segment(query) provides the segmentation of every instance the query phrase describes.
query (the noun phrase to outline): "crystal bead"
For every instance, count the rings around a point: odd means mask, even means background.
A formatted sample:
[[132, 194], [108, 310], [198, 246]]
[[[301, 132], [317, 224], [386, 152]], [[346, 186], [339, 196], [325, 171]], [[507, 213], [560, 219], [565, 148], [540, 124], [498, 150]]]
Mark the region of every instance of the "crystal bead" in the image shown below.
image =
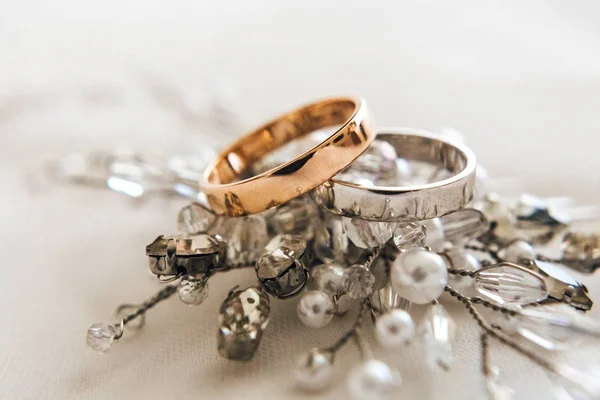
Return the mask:
[[483, 213], [474, 209], [462, 209], [440, 217], [443, 229], [444, 238], [445, 240], [454, 244], [463, 244], [479, 236], [488, 231], [489, 225], [487, 219]]
[[394, 232], [393, 237], [394, 243], [399, 250], [403, 250], [418, 247], [422, 247], [425, 245], [426, 235], [426, 227], [416, 222], [403, 221], [405, 222], [399, 222]]
[[197, 276], [187, 275], [182, 277], [178, 285], [177, 291], [179, 299], [185, 304], [192, 305], [199, 305], [208, 297], [208, 280], [206, 276]]
[[210, 210], [198, 203], [192, 203], [182, 208], [179, 212], [177, 222], [179, 231], [191, 234], [203, 233], [207, 232], [218, 217]]
[[500, 263], [478, 270], [474, 276], [474, 285], [476, 290], [481, 294], [489, 298], [502, 305], [509, 304], [523, 305], [536, 303], [546, 299], [549, 293], [548, 288], [542, 276], [519, 265], [507, 263]]
[[344, 269], [344, 292], [354, 299], [361, 299], [371, 295], [374, 289], [375, 278], [368, 268], [361, 264], [355, 264]]
[[531, 245], [531, 244], [526, 241], [522, 240], [514, 240], [505, 247], [500, 250], [499, 254], [502, 259], [509, 262], [514, 263], [520, 263], [526, 260], [534, 260], [536, 256], [535, 251]]
[[551, 351], [564, 349], [571, 346], [576, 346], [581, 344], [592, 343], [600, 339], [600, 322], [589, 316], [575, 310], [566, 305], [559, 305], [552, 307], [540, 307], [525, 309], [521, 311], [515, 318], [517, 322], [517, 332], [526, 339], [539, 346]]
[[284, 249], [276, 249], [274, 252], [263, 255], [256, 264], [256, 273], [258, 278], [263, 285], [265, 290], [271, 295], [277, 298], [286, 298], [297, 294], [304, 286], [308, 278], [307, 271], [300, 260], [290, 255], [291, 251]]
[[315, 233], [315, 238], [313, 248], [316, 256], [322, 261], [326, 263], [335, 262], [343, 262], [345, 259], [345, 255], [348, 250], [349, 244], [349, 240], [344, 228], [344, 226], [341, 218], [337, 216], [327, 216], [321, 223]]
[[587, 367], [585, 369], [576, 368], [564, 363], [556, 364], [554, 368], [559, 378], [559, 382], [563, 388], [567, 391], [572, 398], [576, 400], [596, 400], [600, 399], [600, 369], [597, 364], [591, 367]]
[[456, 325], [444, 307], [440, 304], [433, 304], [426, 312], [424, 317], [419, 326], [419, 331], [425, 350], [427, 365], [431, 372], [435, 373], [441, 370], [448, 371], [454, 362], [452, 343], [454, 341], [456, 333]]
[[415, 335], [415, 325], [413, 320], [409, 313], [403, 310], [396, 309], [385, 313], [377, 318], [376, 323], [376, 335], [379, 342], [383, 347], [390, 348], [395, 348], [407, 343]]
[[270, 230], [276, 234], [288, 234], [301, 235], [307, 240], [313, 239], [314, 231], [319, 220], [319, 210], [317, 205], [307, 196], [303, 196], [290, 201], [290, 202], [278, 207], [277, 211], [268, 219], [268, 225]]
[[269, 241], [264, 250], [264, 254], [272, 253], [278, 250], [286, 250], [288, 254], [296, 258], [300, 258], [304, 255], [307, 245], [306, 241], [303, 236], [295, 235], [284, 234], [282, 235], [278, 235]]
[[421, 304], [426, 304], [438, 298], [443, 292], [447, 282], [448, 276], [446, 263], [443, 258], [439, 255], [422, 248], [416, 248], [403, 251], [394, 261], [390, 270], [390, 279], [393, 286], [399, 295], [414, 303]]
[[562, 246], [562, 257], [564, 263], [582, 272], [591, 273], [595, 271], [595, 269], [600, 268], [600, 235], [593, 233], [581, 233], [569, 232], [563, 237]]
[[263, 217], [258, 215], [251, 215], [246, 217], [234, 218], [223, 218], [223, 221], [214, 227], [214, 231], [225, 238], [227, 242], [227, 259], [228, 263], [236, 265], [243, 264], [253, 264], [260, 256], [269, 239], [266, 223]]
[[86, 342], [89, 347], [98, 352], [103, 353], [108, 352], [114, 345], [117, 339], [120, 335], [119, 328], [113, 324], [101, 323], [95, 323], [87, 330]]
[[351, 398], [357, 400], [381, 400], [386, 398], [393, 389], [401, 385], [401, 377], [399, 373], [389, 368], [384, 362], [374, 359], [370, 359], [359, 365], [352, 368], [348, 375], [346, 382], [348, 391]]
[[250, 287], [243, 290], [231, 291], [221, 306], [219, 314], [218, 349], [220, 355], [228, 359], [246, 361], [252, 358], [258, 347], [264, 330], [268, 323], [270, 310], [269, 297], [257, 287]]
[[332, 295], [338, 295], [344, 292], [344, 288], [345, 276], [344, 272], [345, 268], [341, 264], [333, 263], [321, 264], [312, 268], [310, 275], [310, 279], [308, 287], [311, 290], [316, 290]]
[[331, 298], [325, 293], [317, 291], [307, 291], [302, 296], [297, 307], [297, 313], [301, 321], [307, 326], [311, 328], [321, 328], [327, 325], [332, 319], [334, 315], [335, 306]]
[[411, 305], [410, 301], [403, 298], [398, 294], [389, 281], [388, 281], [385, 286], [378, 290], [374, 292], [371, 296], [371, 301], [374, 306], [382, 312], [386, 313], [394, 309], [401, 309], [406, 311], [410, 311]]
[[[447, 260], [450, 268], [457, 270], [476, 271], [481, 268], [481, 262], [473, 255], [464, 250], [456, 248], [443, 253]], [[452, 274], [448, 274], [448, 283], [453, 289], [464, 290], [473, 287], [473, 279], [468, 276], [463, 276]]]
[[445, 239], [443, 227], [442, 223], [440, 218], [435, 218], [419, 222], [426, 228], [426, 236], [425, 245], [431, 248], [435, 251], [439, 251], [442, 249]]
[[303, 389], [311, 391], [321, 391], [330, 385], [333, 373], [333, 353], [329, 351], [316, 348], [313, 348], [308, 352], [301, 355], [296, 364], [295, 377], [297, 382]]
[[357, 247], [364, 248], [372, 248], [384, 245], [392, 236], [398, 224], [397, 222], [370, 221], [358, 218], [353, 218], [343, 217], [343, 222], [344, 230], [349, 238]]

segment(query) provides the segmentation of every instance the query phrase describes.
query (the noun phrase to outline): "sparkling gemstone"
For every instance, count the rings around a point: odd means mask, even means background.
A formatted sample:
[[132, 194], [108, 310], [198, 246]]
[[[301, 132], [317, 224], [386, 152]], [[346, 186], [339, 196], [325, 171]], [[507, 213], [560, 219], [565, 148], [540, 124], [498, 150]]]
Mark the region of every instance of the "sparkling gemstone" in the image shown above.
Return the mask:
[[487, 231], [489, 226], [487, 219], [483, 213], [474, 209], [462, 209], [449, 214], [445, 215], [440, 218], [443, 228], [444, 239], [454, 244], [462, 244], [481, 235]]
[[[457, 270], [478, 271], [481, 267], [481, 262], [473, 255], [464, 250], [458, 248], [454, 248], [442, 254], [447, 258], [450, 269], [451, 268]], [[468, 276], [463, 276], [452, 274], [448, 274], [448, 283], [453, 289], [464, 290], [473, 287], [473, 279]]]
[[426, 228], [419, 223], [406, 221], [402, 222], [399, 222], [393, 234], [393, 241], [397, 248], [401, 250], [418, 247], [422, 247], [425, 245], [426, 235]]
[[390, 348], [395, 348], [407, 343], [415, 335], [415, 325], [413, 320], [409, 313], [403, 310], [395, 309], [397, 310], [392, 310], [378, 317], [376, 323], [376, 333], [378, 341], [383, 347]]
[[300, 258], [304, 253], [306, 249], [307, 243], [303, 236], [298, 235], [282, 234], [283, 235], [278, 235], [271, 239], [265, 248], [263, 254], [273, 253], [277, 250], [285, 249], [292, 256], [296, 258]]
[[595, 271], [595, 269], [600, 268], [600, 235], [593, 233], [578, 233], [570, 232], [564, 235], [562, 246], [562, 258], [566, 264], [576, 269], [584, 272], [591, 273]]
[[297, 307], [297, 313], [301, 321], [307, 326], [311, 328], [321, 328], [327, 325], [332, 319], [334, 314], [335, 306], [330, 296], [325, 293], [318, 291], [307, 291], [302, 296]]
[[425, 245], [431, 247], [435, 251], [439, 251], [442, 249], [445, 239], [443, 227], [442, 222], [440, 218], [435, 218], [419, 222], [426, 228], [426, 236]]
[[103, 353], [108, 352], [114, 345], [120, 333], [118, 327], [112, 324], [102, 323], [95, 323], [87, 330], [86, 342], [89, 347], [96, 351]]
[[319, 220], [319, 210], [317, 205], [307, 196], [302, 196], [291, 201], [279, 207], [275, 213], [268, 219], [268, 225], [270, 230], [277, 234], [288, 234], [301, 235], [307, 240], [313, 239], [314, 231]]
[[313, 248], [316, 255], [320, 260], [327, 263], [332, 262], [343, 262], [345, 259], [345, 255], [348, 250], [349, 244], [349, 240], [344, 228], [344, 226], [341, 218], [337, 216], [327, 216], [320, 224], [315, 233], [315, 238]]
[[526, 241], [522, 240], [514, 240], [500, 251], [499, 254], [502, 259], [509, 262], [515, 263], [519, 263], [525, 260], [534, 260], [536, 257], [535, 251], [531, 245], [531, 244]]
[[419, 304], [426, 304], [438, 298], [443, 292], [447, 282], [448, 276], [446, 263], [443, 258], [439, 255], [421, 248], [417, 248], [404, 251], [395, 259], [390, 270], [390, 275], [391, 283], [398, 293], [401, 296], [412, 302]]
[[224, 218], [222, 222], [216, 225], [214, 229], [216, 233], [224, 237], [227, 242], [227, 259], [230, 264], [253, 264], [261, 255], [269, 239], [266, 223], [262, 216], [256, 215], [251, 215], [246, 217], [234, 218]]
[[517, 331], [521, 336], [543, 348], [551, 351], [556, 350], [560, 350], [583, 344], [594, 343], [600, 338], [600, 321], [573, 309], [566, 305], [560, 304], [552, 307], [542, 307], [530, 308], [522, 310], [515, 318], [517, 322]]
[[600, 399], [600, 366], [596, 363], [592, 366], [586, 366], [583, 368], [576, 368], [564, 363], [555, 364], [555, 370], [559, 378], [559, 382], [574, 400], [596, 400]]
[[372, 221], [356, 218], [351, 218], [343, 217], [343, 223], [344, 229], [348, 237], [357, 247], [364, 248], [371, 248], [384, 245], [392, 236], [398, 224], [397, 222]]
[[309, 289], [323, 292], [332, 295], [336, 295], [341, 294], [344, 290], [345, 277], [344, 272], [345, 268], [341, 264], [333, 263], [321, 264], [313, 267], [310, 274]]
[[243, 290], [234, 290], [230, 292], [227, 298], [220, 307], [219, 317], [218, 350], [221, 356], [233, 360], [250, 360], [258, 348], [264, 330], [268, 323], [270, 310], [269, 297], [257, 287], [250, 287]]
[[316, 348], [313, 348], [308, 352], [301, 355], [296, 364], [295, 377], [297, 382], [303, 389], [313, 391], [321, 391], [330, 385], [333, 373], [333, 354], [332, 352]]
[[374, 289], [375, 277], [369, 270], [368, 268], [361, 264], [355, 264], [344, 269], [344, 292], [354, 299], [361, 299], [371, 295]]
[[194, 234], [207, 232], [211, 226], [216, 220], [218, 217], [210, 210], [198, 203], [193, 203], [186, 206], [181, 209], [178, 215], [178, 230], [190, 234]]
[[401, 385], [401, 377], [399, 373], [389, 368], [384, 362], [374, 359], [370, 359], [359, 365], [352, 368], [347, 377], [346, 383], [349, 394], [352, 399], [359, 400], [381, 400], [386, 398], [392, 390]]
[[278, 249], [270, 253], [263, 255], [256, 264], [256, 273], [258, 278], [261, 282], [268, 293], [277, 298], [284, 298], [292, 296], [298, 293], [300, 289], [304, 286], [308, 278], [307, 271], [300, 260], [290, 255], [291, 251], [284, 249]]
[[536, 273], [518, 265], [507, 263], [501, 263], [478, 270], [474, 277], [474, 285], [476, 290], [481, 294], [491, 299], [500, 304], [508, 304], [525, 305], [540, 302], [548, 297], [549, 291], [545, 281], [542, 276]]
[[419, 326], [419, 331], [423, 345], [424, 345], [427, 364], [431, 372], [445, 371], [449, 370], [454, 361], [452, 345], [456, 334], [456, 325], [444, 307], [440, 304], [433, 304], [427, 311], [422, 321]]
[[180, 299], [184, 304], [193, 305], [199, 305], [205, 300], [208, 295], [208, 280], [206, 276], [197, 276], [187, 275], [182, 277], [178, 285], [177, 292]]

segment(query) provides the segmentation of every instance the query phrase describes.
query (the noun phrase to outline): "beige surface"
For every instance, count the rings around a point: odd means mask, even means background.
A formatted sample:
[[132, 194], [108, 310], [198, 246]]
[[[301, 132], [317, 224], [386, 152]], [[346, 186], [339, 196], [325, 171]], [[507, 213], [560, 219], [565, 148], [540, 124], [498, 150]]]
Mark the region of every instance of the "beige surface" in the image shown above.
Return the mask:
[[[0, 159], [3, 189], [0, 195], [0, 240], [3, 257], [0, 289], [0, 399], [271, 398], [303, 397], [292, 389], [291, 368], [293, 356], [315, 345], [332, 342], [350, 321], [340, 321], [318, 333], [300, 325], [294, 313], [295, 301], [273, 303], [272, 321], [255, 360], [247, 364], [227, 363], [215, 351], [216, 309], [232, 285], [253, 280], [251, 271], [215, 277], [208, 300], [199, 308], [188, 308], [173, 300], [152, 311], [144, 334], [120, 344], [111, 355], [99, 356], [85, 348], [85, 329], [93, 322], [108, 320], [117, 303], [141, 301], [157, 289], [147, 274], [143, 248], [157, 233], [173, 231], [177, 204], [152, 203], [138, 209], [117, 194], [91, 191], [54, 190], [33, 198], [23, 190], [21, 170], [35, 160], [35, 153], [62, 146], [68, 138], [87, 133], [101, 147], [118, 142], [164, 154], [177, 148], [186, 134], [203, 134], [209, 144], [221, 140], [189, 118], [182, 122], [170, 108], [153, 100], [148, 89], [157, 82], [177, 87], [191, 107], [201, 108], [206, 99], [202, 94], [222, 79], [237, 91], [237, 105], [248, 127], [301, 102], [332, 94], [359, 93], [367, 98], [380, 124], [436, 129], [445, 124], [463, 130], [481, 160], [495, 176], [522, 176], [533, 193], [552, 195], [572, 194], [589, 204], [600, 204], [600, 160], [598, 153], [600, 73], [600, 22], [597, 2], [500, 2], [494, 7], [469, 1], [454, 5], [443, 1], [393, 5], [382, 2], [211, 2], [129, 1], [88, 4], [81, 2], [6, 2], [0, 15]], [[452, 308], [461, 332], [457, 347], [458, 359], [451, 373], [435, 381], [426, 378], [416, 349], [383, 356], [402, 371], [405, 383], [401, 398], [481, 398], [477, 331], [461, 309]], [[518, 391], [517, 399], [549, 399], [547, 375], [511, 351], [495, 346], [491, 357]], [[340, 377], [357, 356], [350, 348], [341, 355], [338, 372]], [[595, 300], [600, 301], [599, 276], [585, 278]], [[343, 384], [328, 393], [329, 398], [345, 398]], [[586, 359], [598, 359], [598, 352], [586, 354]]]

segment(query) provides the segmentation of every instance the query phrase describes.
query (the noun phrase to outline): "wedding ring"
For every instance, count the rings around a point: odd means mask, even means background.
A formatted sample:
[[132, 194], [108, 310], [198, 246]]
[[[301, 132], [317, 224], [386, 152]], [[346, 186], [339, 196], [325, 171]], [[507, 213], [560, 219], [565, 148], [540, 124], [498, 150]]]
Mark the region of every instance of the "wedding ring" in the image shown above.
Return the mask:
[[436, 164], [451, 174], [448, 178], [431, 183], [405, 186], [366, 186], [333, 178], [317, 188], [311, 194], [314, 200], [323, 208], [337, 215], [374, 220], [388, 220], [406, 216], [421, 220], [438, 217], [462, 208], [471, 200], [475, 182], [476, 160], [474, 153], [461, 143], [454, 143], [442, 137], [425, 131], [403, 128], [380, 131], [375, 139], [387, 142], [393, 146], [398, 156], [409, 161], [418, 161]]
[[[323, 100], [302, 107], [268, 123], [243, 137], [221, 153], [205, 170], [200, 185], [206, 196], [208, 203], [216, 214], [235, 217], [258, 213], [285, 203], [308, 192], [331, 178], [349, 165], [367, 149], [374, 137], [375, 133], [365, 101], [359, 98], [344, 97]], [[267, 154], [293, 140], [316, 130], [333, 126], [340, 127], [324, 141], [291, 161], [263, 173], [244, 179], [243, 174], [249, 170], [253, 163], [257, 162]]]

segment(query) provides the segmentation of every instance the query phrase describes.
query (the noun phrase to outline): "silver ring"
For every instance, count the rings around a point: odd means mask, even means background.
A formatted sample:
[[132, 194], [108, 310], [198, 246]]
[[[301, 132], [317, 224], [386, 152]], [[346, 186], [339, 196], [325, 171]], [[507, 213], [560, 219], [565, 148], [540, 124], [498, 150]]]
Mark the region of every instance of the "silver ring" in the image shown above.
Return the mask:
[[436, 182], [419, 185], [398, 187], [386, 186], [364, 186], [334, 178], [318, 187], [311, 194], [314, 200], [323, 208], [337, 215], [372, 220], [387, 220], [405, 217], [421, 220], [435, 218], [463, 208], [472, 198], [475, 182], [476, 158], [473, 152], [463, 144], [450, 141], [438, 135], [426, 131], [404, 128], [380, 130], [375, 139], [389, 142], [395, 149], [398, 156], [409, 160], [422, 161], [439, 165], [454, 175], [450, 177]]

